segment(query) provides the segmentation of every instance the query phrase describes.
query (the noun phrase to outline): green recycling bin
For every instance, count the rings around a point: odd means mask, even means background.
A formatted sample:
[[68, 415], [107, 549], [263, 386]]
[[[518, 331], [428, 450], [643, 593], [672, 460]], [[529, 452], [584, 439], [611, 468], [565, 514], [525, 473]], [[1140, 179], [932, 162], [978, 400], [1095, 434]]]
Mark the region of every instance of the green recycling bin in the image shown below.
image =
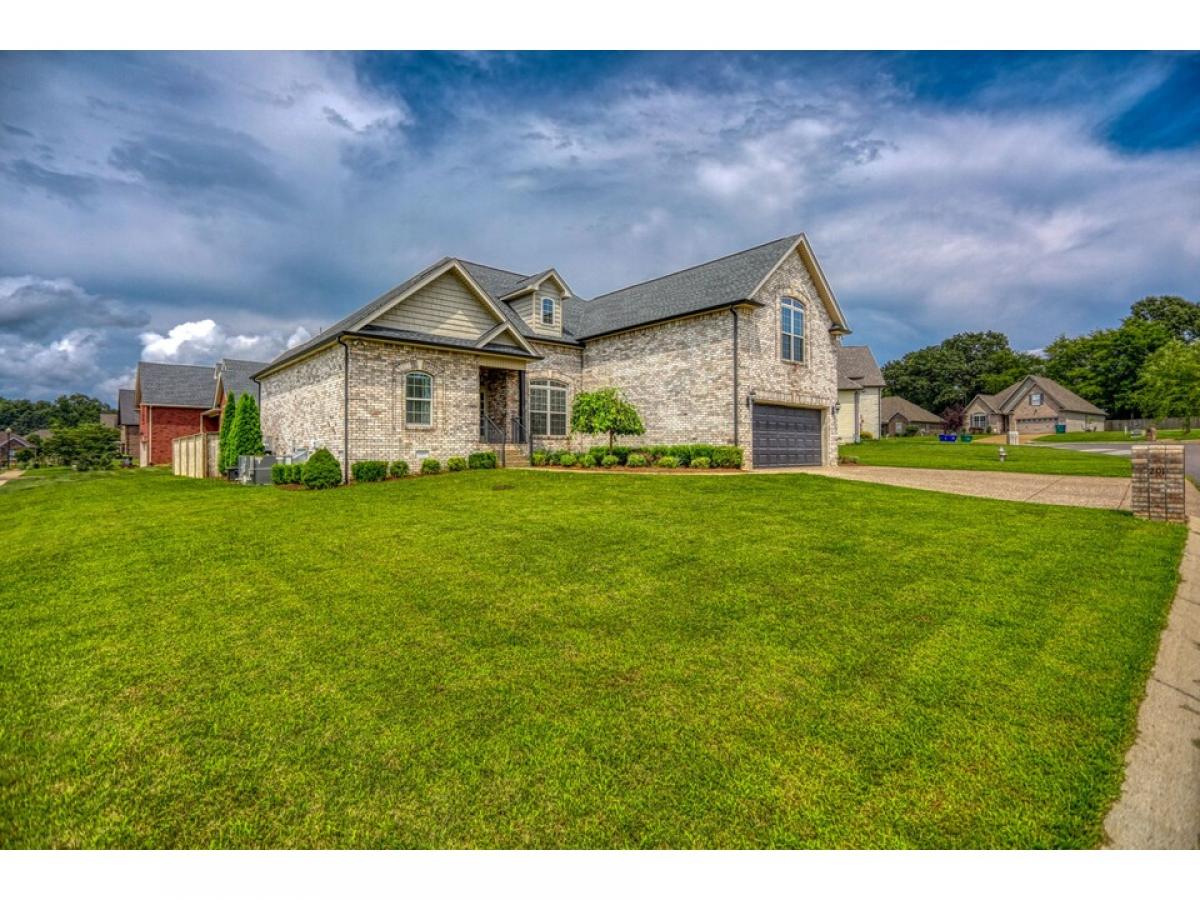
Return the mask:
[[1060, 434], [1066, 433], [1066, 423], [1056, 423], [1055, 428], [1055, 433]]

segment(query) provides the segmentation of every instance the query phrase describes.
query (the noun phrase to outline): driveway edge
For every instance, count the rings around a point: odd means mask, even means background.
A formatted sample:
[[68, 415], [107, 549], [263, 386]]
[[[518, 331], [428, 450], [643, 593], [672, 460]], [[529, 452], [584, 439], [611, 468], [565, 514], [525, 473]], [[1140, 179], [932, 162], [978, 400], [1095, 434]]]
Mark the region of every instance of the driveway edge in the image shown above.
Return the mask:
[[1188, 535], [1180, 568], [1180, 580], [1138, 715], [1137, 736], [1126, 757], [1125, 777], [1120, 797], [1105, 819], [1106, 846], [1115, 849], [1200, 849], [1200, 516], [1194, 515], [1188, 519]]

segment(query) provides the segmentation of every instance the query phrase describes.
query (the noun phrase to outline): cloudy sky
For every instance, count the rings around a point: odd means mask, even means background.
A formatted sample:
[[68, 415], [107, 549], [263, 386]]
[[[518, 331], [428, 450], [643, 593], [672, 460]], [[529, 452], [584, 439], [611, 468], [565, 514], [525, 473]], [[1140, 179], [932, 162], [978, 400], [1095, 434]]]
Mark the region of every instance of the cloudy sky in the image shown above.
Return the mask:
[[128, 381], [138, 359], [206, 363], [222, 355], [265, 360], [446, 254], [526, 273], [555, 266], [584, 298], [797, 231], [806, 231], [856, 332], [849, 341], [870, 343], [881, 362], [960, 330], [1000, 328], [1025, 350], [1042, 346], [1055, 335], [1112, 325], [1141, 295], [1172, 292], [1200, 300], [1200, 55], [714, 54], [55, 54], [0, 54], [0, 395], [46, 397], [77, 389], [107, 398]]

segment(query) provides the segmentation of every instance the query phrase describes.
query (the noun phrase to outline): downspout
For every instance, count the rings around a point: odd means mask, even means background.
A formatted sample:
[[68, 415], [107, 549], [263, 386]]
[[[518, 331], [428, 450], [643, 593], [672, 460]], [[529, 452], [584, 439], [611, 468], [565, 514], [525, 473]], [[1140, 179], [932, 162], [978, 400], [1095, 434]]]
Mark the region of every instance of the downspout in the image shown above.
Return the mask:
[[338, 337], [338, 341], [344, 348], [343, 393], [343, 484], [349, 484], [349, 470], [350, 466], [349, 457], [348, 405], [349, 395], [349, 346], [342, 337]]
[[732, 321], [732, 332], [733, 346], [732, 350], [733, 382], [733, 446], [739, 446], [739, 391], [738, 368], [739, 320], [737, 307], [731, 307]]

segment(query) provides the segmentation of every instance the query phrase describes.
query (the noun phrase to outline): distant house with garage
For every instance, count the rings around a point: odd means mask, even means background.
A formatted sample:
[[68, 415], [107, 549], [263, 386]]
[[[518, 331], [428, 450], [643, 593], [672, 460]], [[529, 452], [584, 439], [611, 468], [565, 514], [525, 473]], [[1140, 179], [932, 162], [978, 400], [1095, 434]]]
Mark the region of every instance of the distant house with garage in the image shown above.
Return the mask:
[[1106, 412], [1053, 380], [1044, 376], [1030, 375], [997, 394], [977, 394], [965, 409], [965, 421], [970, 431], [999, 433], [1015, 431], [1025, 434], [1053, 433], [1060, 426], [1068, 432], [1103, 430]]
[[838, 397], [837, 430], [839, 443], [856, 442], [861, 438], [876, 438], [880, 436], [880, 409], [881, 391], [887, 384], [869, 347], [862, 345], [840, 346], [837, 357]]
[[16, 464], [17, 453], [32, 446], [31, 442], [27, 438], [10, 431], [0, 431], [0, 467], [10, 467]]
[[140, 362], [137, 369], [134, 391], [134, 402], [138, 410], [138, 457], [140, 466], [172, 463], [172, 441], [176, 438], [219, 429], [219, 418], [207, 414], [212, 408], [214, 393], [214, 367]]
[[903, 398], [902, 397], [882, 397], [881, 406], [882, 435], [893, 436], [901, 436], [907, 434], [910, 427], [915, 427], [920, 434], [936, 433], [942, 429], [942, 418]]
[[[743, 446], [747, 467], [837, 464], [840, 341], [849, 331], [847, 321], [804, 235], [796, 234], [583, 301], [553, 267], [529, 275], [448, 256], [436, 262], [258, 370], [264, 440], [280, 455], [325, 446], [343, 465], [369, 459], [419, 461], [493, 449], [510, 464], [524, 462], [533, 449], [579, 449], [596, 444], [594, 437], [570, 433], [569, 413], [576, 394], [610, 386], [618, 389], [637, 407], [647, 431], [638, 440], [647, 444], [706, 443]], [[847, 391], [868, 395], [858, 405], [877, 430], [877, 393], [882, 381], [867, 348], [853, 348], [858, 362], [871, 361], [861, 380], [847, 379]]]

